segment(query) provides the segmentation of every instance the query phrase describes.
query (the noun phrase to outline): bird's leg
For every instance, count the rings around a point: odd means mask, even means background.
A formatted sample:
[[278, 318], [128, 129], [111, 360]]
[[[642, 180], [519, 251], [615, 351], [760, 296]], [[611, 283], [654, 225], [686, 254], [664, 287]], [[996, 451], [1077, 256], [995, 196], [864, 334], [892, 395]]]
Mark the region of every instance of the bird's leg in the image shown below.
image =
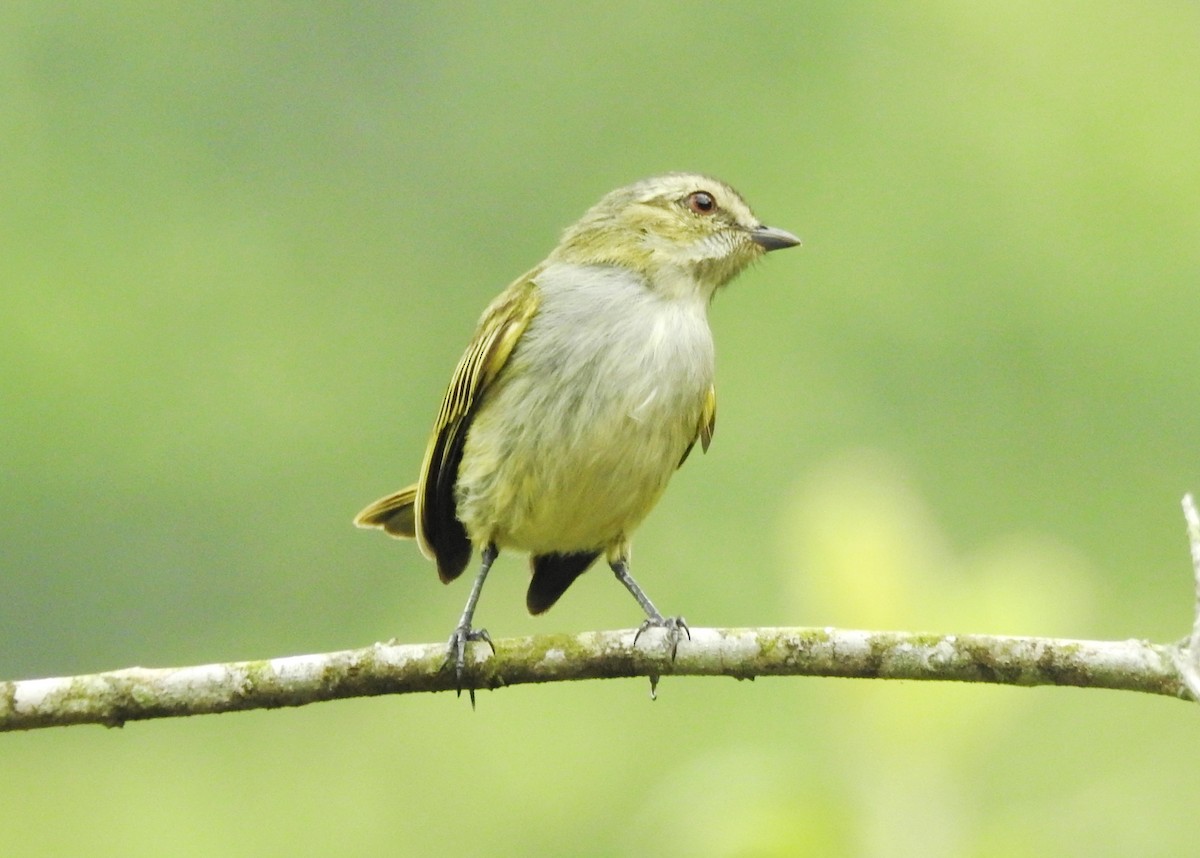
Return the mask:
[[690, 631], [683, 617], [664, 617], [657, 609], [629, 573], [627, 558], [619, 557], [610, 561], [610, 566], [616, 577], [638, 602], [647, 615], [634, 637], [635, 644], [642, 633], [653, 627], [663, 628], [666, 632], [666, 642], [670, 649], [672, 660], [674, 660], [678, 645], [684, 634], [690, 641]]
[[[470, 641], [486, 641], [495, 655], [495, 648], [486, 629], [473, 630], [471, 624], [478, 600], [486, 578], [492, 564], [498, 555], [498, 550], [493, 543], [488, 543], [481, 551], [481, 567], [474, 581], [467, 601], [457, 626], [449, 640], [446, 665], [453, 660], [455, 667], [457, 693], [461, 694], [465, 660], [466, 644]], [[474, 703], [474, 689], [470, 690], [472, 701]]]

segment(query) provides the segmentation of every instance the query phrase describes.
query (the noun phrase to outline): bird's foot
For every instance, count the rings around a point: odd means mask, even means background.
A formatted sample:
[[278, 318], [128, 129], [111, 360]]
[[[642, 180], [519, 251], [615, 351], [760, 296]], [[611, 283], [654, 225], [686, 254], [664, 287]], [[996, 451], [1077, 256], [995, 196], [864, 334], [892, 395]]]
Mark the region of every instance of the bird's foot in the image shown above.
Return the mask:
[[640, 636], [650, 628], [661, 628], [665, 630], [664, 642], [669, 649], [672, 661], [674, 661], [679, 643], [685, 638], [691, 641], [690, 630], [683, 617], [664, 617], [660, 615], [655, 615], [644, 620], [635, 634], [634, 641], [635, 647]]
[[[462, 681], [465, 670], [467, 642], [480, 641], [486, 642], [495, 656], [495, 648], [491, 638], [486, 629], [475, 630], [468, 626], [458, 626], [450, 637], [447, 649], [447, 655], [443, 667], [447, 666], [453, 662], [455, 668], [456, 686], [456, 691], [460, 696], [463, 685]], [[474, 689], [469, 689], [472, 702], [474, 705]]]

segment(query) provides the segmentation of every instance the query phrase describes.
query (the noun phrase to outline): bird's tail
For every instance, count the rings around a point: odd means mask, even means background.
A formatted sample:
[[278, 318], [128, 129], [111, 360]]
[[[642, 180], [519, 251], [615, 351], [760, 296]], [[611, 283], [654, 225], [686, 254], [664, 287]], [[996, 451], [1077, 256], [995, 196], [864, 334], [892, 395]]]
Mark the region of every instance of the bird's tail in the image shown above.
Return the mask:
[[416, 535], [415, 502], [417, 486], [413, 485], [375, 501], [359, 513], [354, 520], [355, 525], [362, 528], [380, 528], [393, 537], [413, 539]]

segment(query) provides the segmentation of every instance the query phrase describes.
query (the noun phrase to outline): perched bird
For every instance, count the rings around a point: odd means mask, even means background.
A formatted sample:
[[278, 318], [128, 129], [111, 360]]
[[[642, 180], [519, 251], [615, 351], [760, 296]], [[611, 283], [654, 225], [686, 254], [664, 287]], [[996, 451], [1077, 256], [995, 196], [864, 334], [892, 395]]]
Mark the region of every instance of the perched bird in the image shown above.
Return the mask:
[[491, 640], [471, 623], [490, 566], [503, 547], [529, 552], [532, 571], [526, 602], [531, 614], [544, 613], [601, 554], [647, 615], [639, 633], [650, 626], [666, 627], [672, 652], [686, 626], [681, 618], [664, 618], [629, 574], [630, 538], [698, 440], [706, 451], [715, 425], [714, 346], [706, 313], [714, 293], [765, 252], [799, 245], [798, 237], [761, 223], [733, 187], [704, 175], [673, 173], [639, 181], [608, 193], [565, 233], [549, 257], [507, 287], [484, 312], [470, 344], [457, 365], [438, 414], [417, 483], [368, 505], [355, 519], [357, 526], [379, 528], [396, 537], [415, 538], [424, 555], [435, 561], [443, 583], [459, 578], [477, 548], [483, 561], [448, 647], [461, 686], [467, 641]]

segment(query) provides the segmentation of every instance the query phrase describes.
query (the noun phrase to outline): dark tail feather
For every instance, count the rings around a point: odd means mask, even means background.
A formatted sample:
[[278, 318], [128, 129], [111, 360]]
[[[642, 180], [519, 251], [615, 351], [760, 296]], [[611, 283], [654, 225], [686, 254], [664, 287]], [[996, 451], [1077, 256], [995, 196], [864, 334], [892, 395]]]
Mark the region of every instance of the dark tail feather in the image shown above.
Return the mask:
[[599, 557], [600, 551], [563, 554], [548, 554], [530, 557], [533, 574], [527, 593], [527, 607], [531, 614], [540, 614], [553, 606], [575, 579], [585, 571]]
[[[395, 538], [416, 538], [415, 500], [418, 486], [414, 485], [376, 501], [359, 513], [353, 522], [360, 528], [380, 528]], [[444, 582], [450, 582], [461, 574], [471, 559], [472, 545], [462, 524], [456, 518], [452, 518], [439, 528], [425, 534], [437, 562], [439, 577]]]

